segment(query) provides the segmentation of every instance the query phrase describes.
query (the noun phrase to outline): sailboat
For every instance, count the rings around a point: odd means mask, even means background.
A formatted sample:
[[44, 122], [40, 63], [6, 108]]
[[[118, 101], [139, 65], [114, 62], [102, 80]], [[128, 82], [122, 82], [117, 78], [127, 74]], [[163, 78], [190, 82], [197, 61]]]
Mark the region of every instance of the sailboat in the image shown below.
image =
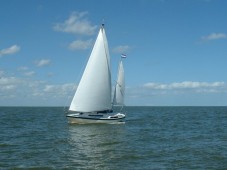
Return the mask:
[[113, 104], [116, 106], [121, 106], [121, 110], [123, 109], [124, 103], [125, 88], [124, 75], [124, 70], [122, 58], [121, 59], [121, 60], [118, 67], [118, 75], [115, 87], [113, 100]]
[[[123, 98], [122, 98], [118, 96], [120, 92], [123, 97], [124, 89], [124, 84], [120, 83], [125, 81], [123, 81], [116, 83], [114, 98], [112, 99], [111, 71], [110, 68], [110, 58], [107, 39], [105, 33], [104, 24], [102, 24], [93, 48], [86, 66], [81, 79], [78, 86], [69, 108], [69, 112], [67, 116], [69, 123], [77, 123], [81, 124], [90, 123], [110, 123], [121, 122], [125, 119], [125, 114], [118, 112], [113, 112], [113, 104], [123, 104]], [[122, 79], [124, 71], [122, 71], [123, 67], [122, 60], [119, 66], [120, 74], [118, 80]], [[119, 90], [119, 87], [123, 89], [123, 90]]]

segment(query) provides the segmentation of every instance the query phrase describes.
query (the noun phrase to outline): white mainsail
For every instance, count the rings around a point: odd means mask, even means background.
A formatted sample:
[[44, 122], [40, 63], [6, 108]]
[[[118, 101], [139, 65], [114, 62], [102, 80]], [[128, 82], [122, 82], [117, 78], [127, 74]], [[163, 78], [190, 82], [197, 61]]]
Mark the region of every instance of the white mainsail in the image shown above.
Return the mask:
[[117, 81], [116, 83], [114, 95], [113, 104], [116, 105], [122, 105], [123, 107], [124, 103], [124, 98], [125, 88], [124, 75], [124, 71], [122, 59], [119, 64], [118, 73]]
[[109, 110], [112, 108], [111, 101], [111, 81], [110, 62], [110, 58], [107, 40], [104, 28], [102, 24], [95, 43], [89, 59], [81, 79], [69, 109], [70, 111], [85, 112], [89, 112]]

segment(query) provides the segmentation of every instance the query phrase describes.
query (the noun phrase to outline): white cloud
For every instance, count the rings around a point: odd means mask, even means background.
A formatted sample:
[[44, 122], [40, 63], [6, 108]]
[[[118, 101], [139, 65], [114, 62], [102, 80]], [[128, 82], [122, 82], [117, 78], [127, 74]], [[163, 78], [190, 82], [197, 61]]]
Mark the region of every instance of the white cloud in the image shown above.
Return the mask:
[[20, 47], [18, 45], [14, 45], [10, 47], [5, 49], [0, 50], [0, 56], [13, 54], [18, 52], [19, 50], [20, 52]]
[[42, 67], [50, 64], [52, 62], [48, 59], [42, 59], [40, 60], [35, 62], [36, 66], [38, 67]]
[[29, 72], [25, 72], [24, 75], [27, 76], [32, 76], [36, 73], [33, 71], [27, 71]]
[[118, 46], [114, 48], [113, 47], [113, 52], [123, 54], [121, 53], [126, 53], [130, 50], [130, 46], [126, 45], [121, 45], [119, 46]]
[[16, 84], [20, 82], [20, 80], [18, 78], [14, 77], [1, 77], [0, 80], [0, 88], [6, 85], [6, 86], [9, 85]]
[[92, 45], [92, 40], [90, 39], [91, 40], [87, 40], [85, 41], [79, 40], [73, 41], [73, 42], [69, 44], [68, 48], [71, 50], [84, 50], [90, 48]]
[[[209, 98], [210, 101], [212, 101], [210, 105], [214, 104], [216, 105], [220, 104], [219, 99], [220, 96], [227, 96], [227, 84], [223, 82], [203, 82], [183, 81], [185, 82], [163, 83], [147, 83], [141, 86], [135, 87], [126, 87], [126, 104], [137, 105], [201, 105], [206, 104], [203, 100]], [[18, 77], [8, 76], [3, 73], [0, 79], [0, 105], [25, 105], [29, 106], [33, 105], [43, 105], [48, 106], [52, 105], [56, 106], [69, 105], [72, 98], [75, 92], [76, 88], [75, 83], [55, 84], [50, 84], [45, 81], [40, 81], [32, 79], [29, 77]], [[226, 101], [221, 99], [220, 99], [220, 101]]]
[[28, 70], [28, 67], [24, 66], [22, 66], [18, 68], [18, 71], [24, 71]]
[[170, 106], [201, 106], [206, 105], [215, 106], [226, 105], [225, 100], [227, 96], [227, 83], [219, 81], [215, 82], [207, 82], [187, 81], [182, 82], [164, 83], [156, 83], [154, 82], [135, 87], [130, 87], [126, 88], [126, 93], [125, 97], [126, 105], [137, 105]]
[[50, 72], [48, 73], [47, 74], [48, 77], [53, 77], [54, 75], [54, 73]]
[[56, 94], [59, 95], [63, 95], [67, 94], [74, 89], [75, 85], [76, 84], [69, 83], [68, 84], [56, 85], [45, 85], [45, 88], [43, 90], [44, 92], [49, 93], [54, 93], [56, 96]]
[[205, 41], [215, 40], [222, 39], [227, 39], [227, 34], [223, 33], [212, 33], [206, 36], [201, 37], [202, 40]]
[[[47, 82], [34, 80], [30, 78], [26, 77], [12, 77], [3, 75], [0, 79], [0, 106], [9, 105], [59, 105], [70, 104], [69, 97], [73, 98], [72, 97], [75, 92], [75, 84], [71, 83], [59, 84], [48, 84]], [[68, 103], [65, 102], [67, 101]]]
[[14, 85], [4, 85], [6, 86], [2, 86], [1, 89], [2, 90], [11, 90], [16, 88], [16, 86]]
[[208, 88], [218, 88], [226, 86], [224, 82], [214, 82], [210, 83], [206, 82], [195, 82], [189, 81], [185, 81], [183, 82], [166, 84], [156, 83], [147, 83], [143, 85], [144, 87], [157, 90], [164, 90], [181, 89], [191, 89]]
[[21, 82], [18, 78], [14, 77], [7, 77], [3, 75], [5, 77], [0, 77], [0, 105], [3, 105], [5, 103], [7, 104], [8, 101], [12, 101], [10, 100], [15, 97], [15, 95], [17, 88], [17, 84], [20, 84]]
[[90, 22], [85, 17], [87, 16], [88, 12], [73, 12], [68, 19], [63, 22], [64, 23], [59, 23], [55, 24], [53, 28], [54, 28], [55, 31], [59, 31], [63, 32], [76, 34], [83, 35], [90, 35], [94, 34], [97, 27], [96, 25], [92, 26]]
[[[30, 70], [29, 68], [25, 66], [20, 66], [22, 67], [18, 67], [17, 70], [21, 72], [24, 76], [30, 77], [34, 75], [35, 73], [35, 72]], [[37, 62], [36, 63], [37, 65]]]
[[6, 73], [2, 70], [0, 70], [0, 79], [1, 77], [2, 76]]

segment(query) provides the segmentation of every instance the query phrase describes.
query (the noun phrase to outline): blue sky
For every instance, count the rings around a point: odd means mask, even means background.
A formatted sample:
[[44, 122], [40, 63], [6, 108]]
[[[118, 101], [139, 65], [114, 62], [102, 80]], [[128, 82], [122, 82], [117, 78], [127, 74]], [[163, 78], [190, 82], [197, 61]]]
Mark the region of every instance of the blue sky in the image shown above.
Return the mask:
[[126, 78], [126, 94], [125, 101], [126, 105], [173, 106], [226, 106], [227, 96], [227, 60], [227, 9], [226, 11], [227, 1], [223, 0], [126, 0], [98, 0], [94, 1], [88, 0], [59, 0], [53, 1], [39, 0], [1, 0], [0, 6], [0, 106], [60, 106], [69, 105], [91, 51], [92, 46], [96, 38], [100, 25], [104, 20], [112, 62], [113, 84], [116, 79], [117, 66], [121, 53], [127, 54], [127, 58], [124, 62]]

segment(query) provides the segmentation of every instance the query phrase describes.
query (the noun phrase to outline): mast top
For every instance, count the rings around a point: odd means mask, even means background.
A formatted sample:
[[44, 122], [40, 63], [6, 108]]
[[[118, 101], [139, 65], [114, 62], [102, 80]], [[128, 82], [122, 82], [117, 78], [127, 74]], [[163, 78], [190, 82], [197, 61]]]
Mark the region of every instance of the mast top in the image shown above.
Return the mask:
[[102, 23], [101, 26], [102, 29], [104, 29], [104, 23]]
[[104, 30], [104, 23], [102, 23], [100, 29], [103, 30]]
[[104, 22], [104, 18], [102, 21], [101, 27], [104, 28], [104, 24], [105, 26]]

